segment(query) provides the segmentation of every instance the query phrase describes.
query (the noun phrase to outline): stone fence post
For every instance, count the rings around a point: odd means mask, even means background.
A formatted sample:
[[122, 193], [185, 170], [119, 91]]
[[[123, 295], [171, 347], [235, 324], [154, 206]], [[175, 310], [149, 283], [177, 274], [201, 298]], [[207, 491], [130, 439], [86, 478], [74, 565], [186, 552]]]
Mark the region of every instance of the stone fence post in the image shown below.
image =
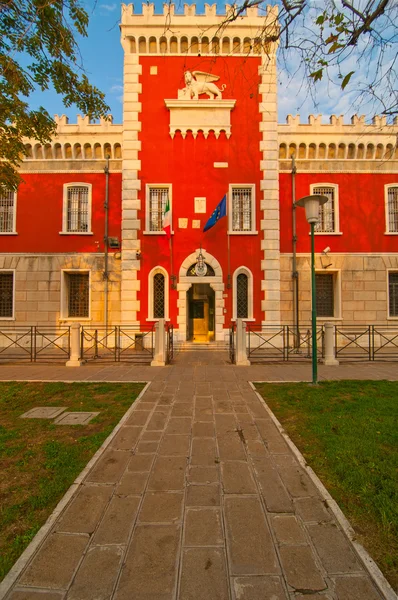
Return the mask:
[[155, 325], [155, 343], [154, 354], [151, 366], [166, 366], [166, 342], [165, 319], [160, 319]]
[[80, 360], [80, 323], [72, 323], [70, 331], [70, 359], [66, 363], [66, 367], [79, 367], [83, 365], [84, 361]]
[[250, 362], [247, 357], [246, 336], [246, 323], [239, 317], [236, 322], [236, 366], [250, 366]]
[[330, 322], [326, 322], [324, 326], [325, 328], [325, 339], [324, 337], [325, 345], [325, 351], [324, 364], [328, 366], [335, 366], [339, 365], [339, 361], [335, 357], [335, 325]]

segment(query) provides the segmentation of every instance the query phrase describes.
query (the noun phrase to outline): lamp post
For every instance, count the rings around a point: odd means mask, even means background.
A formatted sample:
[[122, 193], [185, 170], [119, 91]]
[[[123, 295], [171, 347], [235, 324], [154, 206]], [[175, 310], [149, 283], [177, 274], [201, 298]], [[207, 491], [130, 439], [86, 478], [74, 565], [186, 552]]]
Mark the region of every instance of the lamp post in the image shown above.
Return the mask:
[[312, 300], [312, 383], [317, 384], [317, 342], [316, 319], [316, 293], [315, 270], [314, 230], [315, 229], [315, 225], [319, 220], [319, 210], [320, 206], [326, 203], [328, 199], [327, 197], [319, 195], [311, 195], [299, 199], [296, 203], [297, 206], [304, 207], [307, 221], [310, 225], [311, 231], [311, 278]]

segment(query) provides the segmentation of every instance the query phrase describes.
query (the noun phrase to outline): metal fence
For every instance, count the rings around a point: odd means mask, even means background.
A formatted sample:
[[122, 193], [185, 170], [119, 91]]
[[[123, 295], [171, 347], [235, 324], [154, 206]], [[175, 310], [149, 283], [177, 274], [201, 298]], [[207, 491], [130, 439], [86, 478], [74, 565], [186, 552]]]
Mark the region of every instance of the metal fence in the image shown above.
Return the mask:
[[[277, 325], [263, 326], [246, 323], [246, 344], [248, 357], [251, 362], [281, 362], [307, 359], [311, 360], [312, 344], [311, 325], [303, 325], [297, 332], [297, 328], [289, 325]], [[317, 347], [318, 357], [321, 358], [324, 354], [324, 337], [323, 326], [317, 327]]]
[[172, 324], [167, 323], [165, 324], [166, 338], [166, 360], [167, 364], [170, 364], [173, 359], [174, 355], [174, 337], [173, 333], [174, 333]]
[[235, 364], [235, 324], [233, 323], [230, 328], [229, 331], [229, 357], [231, 364]]
[[343, 325], [335, 327], [335, 355], [338, 360], [357, 361], [393, 361], [398, 359], [398, 325], [357, 325], [353, 326]]
[[4, 361], [33, 362], [43, 361], [47, 362], [56, 361], [67, 361], [70, 357], [70, 327], [28, 326], [2, 326], [0, 332], [0, 362]]
[[151, 361], [154, 353], [155, 335], [155, 326], [151, 325], [145, 328], [138, 325], [136, 326], [114, 326], [107, 328], [99, 328], [81, 327], [81, 359], [90, 362], [102, 362], [106, 361], [115, 362], [125, 362], [145, 364]]

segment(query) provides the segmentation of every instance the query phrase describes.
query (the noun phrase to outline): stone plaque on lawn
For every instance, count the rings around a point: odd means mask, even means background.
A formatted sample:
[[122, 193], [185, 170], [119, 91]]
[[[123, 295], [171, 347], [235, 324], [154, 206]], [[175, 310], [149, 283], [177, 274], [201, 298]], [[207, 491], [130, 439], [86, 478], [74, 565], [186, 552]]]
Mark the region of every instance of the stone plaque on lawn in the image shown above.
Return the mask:
[[61, 425], [84, 425], [88, 423], [95, 417], [100, 413], [98, 412], [66, 412], [58, 417], [55, 421], [56, 424]]
[[20, 418], [32, 418], [47, 419], [51, 419], [56, 417], [66, 410], [67, 410], [67, 407], [50, 407], [36, 407], [30, 410], [23, 414]]

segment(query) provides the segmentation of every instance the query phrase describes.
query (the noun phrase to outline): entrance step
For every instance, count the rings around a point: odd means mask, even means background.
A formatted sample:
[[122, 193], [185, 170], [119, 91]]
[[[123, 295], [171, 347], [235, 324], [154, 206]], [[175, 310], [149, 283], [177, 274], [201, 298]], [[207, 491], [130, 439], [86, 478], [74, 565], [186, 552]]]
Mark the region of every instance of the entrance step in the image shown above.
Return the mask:
[[223, 341], [203, 342], [199, 342], [185, 341], [183, 342], [175, 342], [174, 347], [176, 351], [181, 352], [190, 352], [188, 351], [196, 352], [205, 350], [214, 351], [221, 351], [225, 352], [228, 348], [227, 344]]

